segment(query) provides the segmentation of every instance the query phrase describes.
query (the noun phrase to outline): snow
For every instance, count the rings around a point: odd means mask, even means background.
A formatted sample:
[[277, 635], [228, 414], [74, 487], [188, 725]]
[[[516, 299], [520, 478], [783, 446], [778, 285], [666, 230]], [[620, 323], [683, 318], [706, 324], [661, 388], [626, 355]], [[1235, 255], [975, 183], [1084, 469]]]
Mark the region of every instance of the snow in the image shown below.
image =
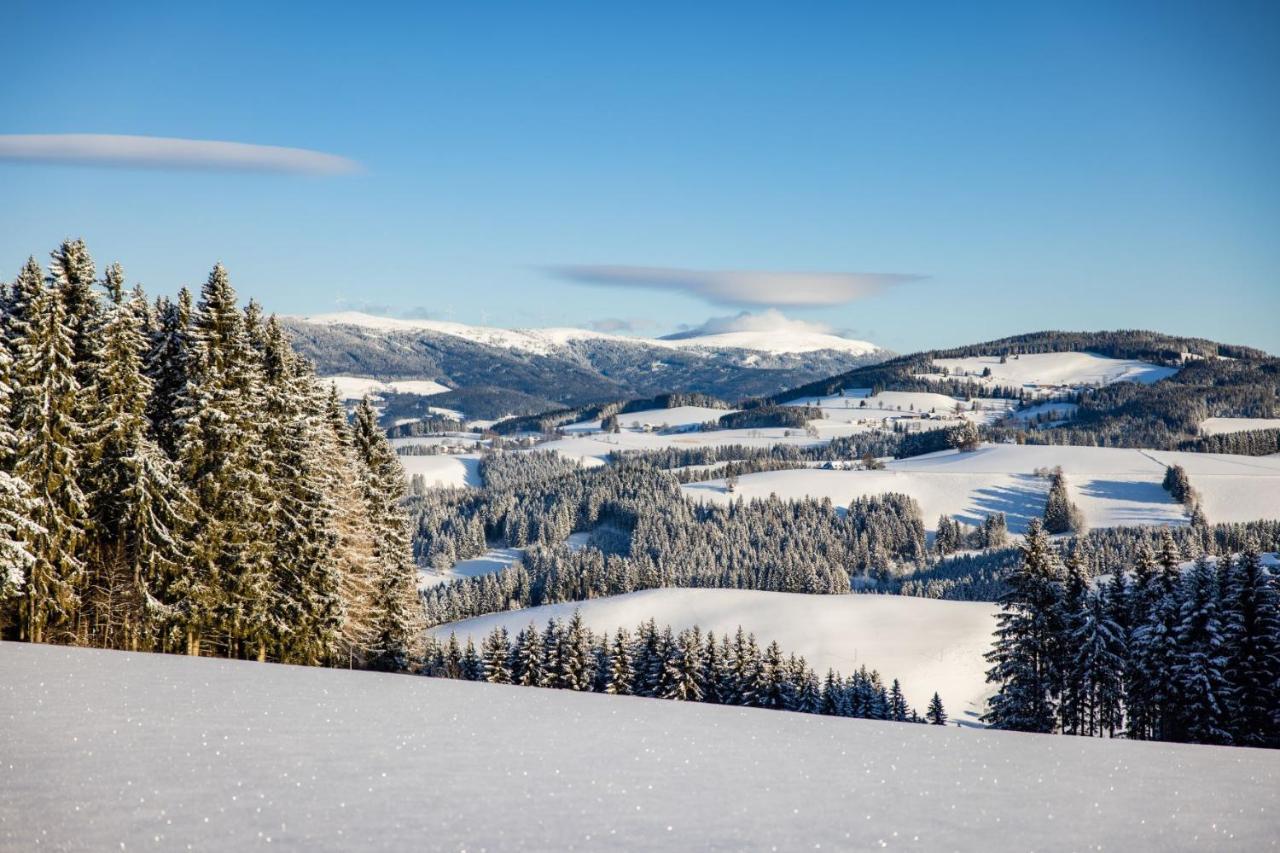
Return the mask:
[[[1007, 386], [1072, 387], [1105, 385], [1123, 381], [1149, 384], [1176, 374], [1179, 368], [1161, 366], [1136, 360], [1111, 358], [1089, 352], [1063, 352], [1012, 356], [1002, 365], [998, 356], [940, 359], [933, 360], [934, 366], [947, 369], [952, 377], [960, 376], [993, 385]], [[989, 367], [992, 376], [984, 379], [980, 375]]]
[[722, 589], [672, 589], [668, 588], [482, 616], [434, 628], [432, 633], [443, 639], [456, 632], [460, 641], [472, 636], [477, 645], [495, 627], [505, 627], [512, 636], [532, 621], [541, 630], [550, 618], [569, 619], [576, 608], [592, 631], [612, 634], [619, 626], [631, 631], [652, 616], [659, 627], [670, 625], [675, 632], [697, 625], [705, 631], [733, 634], [739, 625], [755, 635], [762, 648], [776, 639], [784, 653], [802, 655], [821, 677], [829, 667], [847, 676], [863, 665], [878, 670], [886, 682], [898, 677], [906, 697], [922, 714], [935, 689], [954, 718], [976, 723], [990, 691], [986, 683], [984, 653], [990, 648], [996, 613], [995, 605], [982, 602], [959, 602], [891, 595], [825, 595]]
[[1280, 429], [1280, 418], [1252, 418], [1214, 417], [1202, 421], [1200, 425], [1200, 434], [1205, 435], [1211, 435], [1258, 430]]
[[399, 437], [389, 439], [390, 444], [395, 448], [423, 446], [427, 447], [436, 446], [444, 448], [479, 447], [487, 446], [492, 442], [481, 438], [476, 433], [459, 433], [451, 432], [416, 436]]
[[522, 559], [525, 549], [510, 547], [498, 547], [487, 550], [482, 556], [457, 562], [448, 571], [420, 570], [418, 584], [420, 590], [452, 582], [461, 578], [476, 577], [497, 572], [509, 567]]
[[337, 389], [339, 397], [345, 400], [358, 400], [365, 396], [375, 397], [392, 393], [428, 396], [447, 392], [452, 389], [435, 381], [422, 379], [384, 381], [363, 377], [336, 375], [319, 378], [322, 383], [332, 383]]
[[266, 664], [3, 643], [0, 648], [0, 761], [5, 780], [0, 805], [0, 848], [7, 850], [263, 849], [310, 850], [565, 850], [597, 847], [622, 850], [857, 849], [907, 846], [921, 850], [1273, 849], [1280, 798], [1280, 752], [1032, 735], [829, 718], [779, 712]]
[[1073, 501], [1079, 505], [1089, 526], [1095, 528], [1148, 524], [1186, 524], [1186, 511], [1161, 488], [1166, 466], [1177, 463], [1186, 469], [1194, 487], [1201, 493], [1205, 512], [1211, 522], [1237, 522], [1280, 518], [1280, 462], [1269, 458], [1105, 448], [1020, 445], [986, 445], [972, 453], [949, 451], [889, 462], [883, 471], [849, 471], [806, 468], [740, 476], [735, 492], [727, 493], [723, 479], [682, 486], [684, 492], [695, 499], [720, 501], [765, 498], [774, 493], [784, 499], [828, 497], [837, 507], [846, 507], [854, 497], [892, 492], [904, 492], [919, 501], [927, 530], [933, 531], [942, 513], [974, 525], [993, 512], [1006, 512], [1011, 532], [1022, 533], [1031, 519], [1042, 515], [1049, 481], [1034, 474], [1035, 470], [1062, 466]]
[[[672, 447], [681, 448], [739, 445], [755, 447], [767, 447], [782, 444], [809, 446], [824, 444], [825, 440], [810, 438], [801, 429], [762, 428], [664, 434], [639, 432], [627, 429], [617, 434], [593, 433], [573, 434], [565, 438], [538, 444], [535, 449], [545, 451], [555, 451], [568, 458], [578, 460], [589, 466], [603, 464], [610, 453], [631, 450], [654, 450]], [[622, 423], [630, 424], [629, 416], [623, 416]]]
[[482, 481], [479, 470], [480, 453], [461, 453], [418, 456], [412, 455], [397, 456], [403, 467], [407, 479], [411, 479], [416, 474], [422, 474], [427, 487], [481, 487]]
[[[921, 428], [940, 428], [960, 423], [965, 419], [981, 423], [998, 420], [1015, 405], [1014, 401], [1002, 399], [963, 400], [937, 393], [888, 391], [872, 396], [869, 389], [846, 389], [845, 393], [821, 397], [802, 397], [789, 401], [784, 405], [817, 407], [823, 411], [824, 419], [811, 422], [821, 431], [848, 434], [849, 430], [840, 430], [836, 425], [856, 425], [869, 429], [883, 427], [885, 421], [932, 415], [936, 420], [921, 420]], [[957, 416], [956, 405], [963, 407], [961, 413]], [[977, 411], [971, 410], [974, 402], [979, 406]]]
[[658, 339], [654, 344], [680, 348], [741, 349], [774, 354], [803, 353], [825, 350], [832, 350], [855, 355], [866, 355], [880, 351], [880, 347], [871, 343], [819, 332], [785, 329], [728, 332], [670, 339]]
[[[676, 427], [690, 427], [697, 426], [709, 421], [716, 422], [719, 418], [736, 410], [694, 406], [681, 406], [662, 409], [652, 409], [618, 414], [618, 421], [620, 428], [629, 429], [638, 424], [641, 429], [646, 423], [657, 429], [663, 426]], [[567, 433], [600, 431], [600, 419], [592, 421], [584, 421], [563, 427], [563, 431]]]
[[1030, 406], [1024, 409], [1010, 412], [1008, 416], [1023, 422], [1028, 422], [1042, 415], [1046, 415], [1059, 422], [1072, 418], [1078, 409], [1078, 404], [1067, 402], [1046, 402]]
[[675, 339], [641, 338], [570, 328], [526, 329], [504, 329], [433, 320], [401, 319], [371, 315], [360, 312], [348, 311], [294, 318], [317, 325], [354, 327], [377, 332], [401, 332], [426, 331], [454, 336], [480, 344], [548, 356], [574, 341], [593, 340], [642, 345], [667, 349], [741, 349], [772, 354], [805, 353], [823, 350], [833, 350], [854, 355], [865, 355], [880, 351], [880, 347], [870, 343], [818, 332], [781, 329], [730, 332]]

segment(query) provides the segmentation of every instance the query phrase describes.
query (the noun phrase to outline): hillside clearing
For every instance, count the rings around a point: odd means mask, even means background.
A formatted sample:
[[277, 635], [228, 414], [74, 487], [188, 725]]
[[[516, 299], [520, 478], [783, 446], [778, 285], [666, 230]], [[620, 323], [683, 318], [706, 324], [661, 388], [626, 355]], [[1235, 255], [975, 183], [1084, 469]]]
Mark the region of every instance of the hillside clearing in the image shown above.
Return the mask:
[[1280, 464], [1269, 458], [1108, 448], [1025, 445], [986, 445], [974, 453], [949, 451], [889, 462], [882, 471], [848, 471], [811, 468], [743, 475], [731, 494], [722, 478], [681, 487], [693, 499], [719, 501], [764, 498], [776, 493], [782, 499], [828, 498], [840, 508], [859, 496], [897, 492], [909, 494], [920, 503], [926, 527], [932, 531], [943, 514], [974, 525], [993, 512], [1005, 512], [1012, 532], [1024, 532], [1029, 521], [1043, 512], [1048, 482], [1035, 471], [1062, 466], [1073, 499], [1080, 507], [1090, 528], [1153, 524], [1186, 524], [1187, 512], [1160, 487], [1168, 464], [1182, 464], [1200, 495], [1211, 522], [1238, 522], [1280, 517]]

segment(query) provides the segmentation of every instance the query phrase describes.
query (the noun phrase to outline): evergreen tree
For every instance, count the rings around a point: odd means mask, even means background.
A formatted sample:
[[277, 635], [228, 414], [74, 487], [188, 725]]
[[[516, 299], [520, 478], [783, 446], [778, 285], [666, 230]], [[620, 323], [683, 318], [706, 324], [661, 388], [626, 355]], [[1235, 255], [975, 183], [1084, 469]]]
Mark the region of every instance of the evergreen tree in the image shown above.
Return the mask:
[[1164, 713], [1175, 720], [1168, 730], [1173, 739], [1186, 742], [1223, 744], [1231, 742], [1227, 716], [1228, 683], [1225, 674], [1228, 663], [1224, 648], [1218, 601], [1219, 583], [1214, 565], [1202, 554], [1183, 580], [1178, 630], [1176, 661], [1170, 672], [1174, 685], [1172, 695], [1175, 701]]
[[308, 364], [295, 357], [282, 328], [272, 316], [261, 332], [265, 423], [262, 431], [264, 464], [267, 475], [267, 537], [274, 544], [269, 556], [269, 621], [277, 656], [282, 660], [311, 664], [333, 660], [340, 643], [343, 618], [339, 534], [335, 526], [338, 508], [332, 472], [325, 468], [329, 458], [324, 440], [325, 420], [324, 401], [318, 397]]
[[378, 427], [376, 414], [366, 396], [357, 408], [354, 426], [354, 444], [357, 456], [363, 464], [366, 501], [374, 534], [374, 579], [372, 605], [375, 639], [371, 661], [376, 668], [398, 670], [407, 668], [421, 625], [421, 606], [416, 593], [416, 568], [413, 562], [406, 515], [402, 503], [405, 496], [405, 480], [402, 468], [383, 431]]
[[899, 680], [895, 678], [892, 683], [889, 696], [889, 707], [890, 719], [900, 722], [906, 721], [908, 716], [908, 711], [907, 704], [902, 692]]
[[544, 647], [536, 626], [531, 622], [526, 629], [519, 634], [514, 652], [515, 664], [513, 675], [516, 683], [525, 686], [542, 686], [546, 678]]
[[31, 519], [37, 513], [37, 503], [30, 496], [30, 491], [25, 482], [7, 473], [0, 472], [0, 614], [9, 619], [10, 605], [19, 601], [26, 590], [27, 578], [36, 561], [32, 551], [32, 544], [42, 531]]
[[200, 654], [204, 637], [211, 632], [225, 645], [226, 655], [263, 657], [274, 632], [268, 607], [270, 575], [266, 534], [268, 484], [261, 447], [262, 379], [260, 365], [245, 333], [244, 322], [225, 269], [217, 264], [205, 284], [191, 323], [195, 349], [177, 416], [180, 433], [178, 451], [180, 469], [196, 506], [188, 570], [177, 588], [179, 617], [188, 654]]
[[996, 728], [1046, 733], [1053, 731], [1055, 718], [1053, 689], [1057, 678], [1055, 668], [1061, 595], [1059, 562], [1040, 523], [1033, 519], [1026, 536], [1021, 564], [1007, 579], [1008, 590], [1000, 599], [1001, 608], [994, 647], [985, 657], [992, 665], [986, 680], [1000, 685], [983, 719]]
[[757, 694], [761, 664], [759, 650], [753, 634], [748, 636], [739, 625], [733, 642], [729, 680], [731, 697], [729, 704], [747, 707], [757, 706], [759, 700]]
[[192, 296], [189, 290], [182, 288], [176, 301], [158, 299], [155, 312], [158, 327], [150, 336], [145, 365], [146, 373], [152, 384], [147, 413], [158, 443], [170, 458], [177, 458], [181, 428], [178, 412], [182, 406], [190, 372], [196, 365], [197, 349], [193, 338], [192, 319], [194, 311]]
[[1082, 608], [1077, 618], [1072, 620], [1069, 647], [1074, 650], [1070, 679], [1074, 705], [1070, 719], [1073, 733], [1089, 736], [1096, 735], [1114, 736], [1121, 724], [1122, 692], [1125, 650], [1120, 628], [1112, 618], [1107, 599], [1101, 593], [1089, 593], [1081, 602]]
[[944, 726], [947, 724], [948, 718], [939, 695], [936, 691], [932, 697], [928, 706], [925, 719], [930, 725]]
[[76, 638], [85, 577], [82, 553], [87, 505], [80, 484], [80, 450], [84, 441], [84, 427], [79, 419], [81, 387], [75, 375], [73, 330], [68, 319], [62, 289], [51, 286], [40, 290], [29, 307], [18, 342], [16, 418], [18, 423], [15, 474], [27, 483], [37, 504], [33, 521], [40, 530], [31, 544], [32, 558], [22, 615], [21, 636], [33, 642], [45, 642], [58, 636]]
[[609, 653], [609, 675], [605, 692], [615, 695], [629, 695], [632, 691], [632, 685], [634, 678], [634, 673], [631, 662], [631, 654], [629, 638], [624, 630], [619, 628], [616, 633]]
[[184, 538], [191, 519], [191, 505], [172, 463], [150, 437], [146, 410], [152, 385], [143, 372], [145, 295], [136, 291], [128, 302], [124, 301], [118, 264], [110, 269], [113, 299], [107, 310], [91, 389], [93, 420], [87, 428], [89, 525], [93, 546], [90, 550], [90, 630], [103, 645], [137, 649], [163, 633], [173, 612], [172, 590], [185, 570]]
[[1229, 717], [1235, 743], [1251, 746], [1280, 746], [1280, 597], [1277, 592], [1275, 576], [1264, 568], [1255, 542], [1250, 541], [1231, 566], [1223, 610], [1223, 629], [1227, 655], [1226, 673], [1229, 689]]
[[584, 627], [580, 610], [575, 610], [564, 632], [564, 651], [561, 656], [562, 677], [560, 686], [570, 690], [589, 691], [594, 680], [593, 661], [590, 646], [590, 632]]
[[666, 669], [665, 686], [662, 698], [684, 701], [702, 701], [704, 697], [704, 684], [701, 663], [701, 645], [700, 636], [695, 629], [693, 631], [683, 632], [675, 642], [671, 644], [665, 665]]

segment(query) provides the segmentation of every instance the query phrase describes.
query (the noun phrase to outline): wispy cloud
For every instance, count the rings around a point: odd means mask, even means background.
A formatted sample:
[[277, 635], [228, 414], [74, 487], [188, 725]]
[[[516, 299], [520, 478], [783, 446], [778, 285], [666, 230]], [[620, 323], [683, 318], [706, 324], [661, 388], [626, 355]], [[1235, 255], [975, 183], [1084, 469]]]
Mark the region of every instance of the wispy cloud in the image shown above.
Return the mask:
[[219, 141], [142, 136], [94, 134], [49, 134], [45, 135], [0, 135], [0, 161], [160, 169], [281, 173], [313, 175], [335, 175], [363, 171], [359, 163], [341, 156], [304, 149]]
[[639, 318], [621, 318], [612, 317], [593, 320], [587, 323], [587, 327], [594, 331], [610, 333], [617, 332], [635, 332], [654, 327], [655, 323], [651, 320]]
[[918, 275], [885, 273], [702, 270], [650, 267], [598, 265], [563, 265], [545, 268], [547, 272], [565, 280], [594, 286], [639, 288], [685, 292], [719, 305], [827, 306], [848, 303], [874, 295], [892, 285], [922, 279]]

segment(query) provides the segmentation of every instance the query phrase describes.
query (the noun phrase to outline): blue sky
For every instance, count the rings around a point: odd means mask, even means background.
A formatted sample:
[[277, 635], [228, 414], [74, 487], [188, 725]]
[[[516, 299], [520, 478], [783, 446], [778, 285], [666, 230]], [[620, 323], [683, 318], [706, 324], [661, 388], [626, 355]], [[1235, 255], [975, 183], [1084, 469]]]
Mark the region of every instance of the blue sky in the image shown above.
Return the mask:
[[0, 10], [8, 60], [0, 91], [0, 134], [126, 134], [305, 148], [351, 159], [363, 168], [352, 174], [308, 175], [0, 162], [0, 274], [11, 278], [28, 254], [43, 256], [65, 235], [84, 236], [100, 263], [117, 259], [155, 293], [200, 282], [215, 259], [226, 263], [239, 290], [279, 312], [309, 313], [365, 306], [493, 325], [582, 325], [620, 319], [646, 335], [770, 305], [679, 290], [587, 285], [552, 276], [546, 268], [567, 265], [919, 275], [840, 304], [781, 307], [790, 315], [904, 351], [1048, 328], [1149, 328], [1280, 348], [1280, 3], [920, 4], [307, 4], [77, 4], [19, 1]]

